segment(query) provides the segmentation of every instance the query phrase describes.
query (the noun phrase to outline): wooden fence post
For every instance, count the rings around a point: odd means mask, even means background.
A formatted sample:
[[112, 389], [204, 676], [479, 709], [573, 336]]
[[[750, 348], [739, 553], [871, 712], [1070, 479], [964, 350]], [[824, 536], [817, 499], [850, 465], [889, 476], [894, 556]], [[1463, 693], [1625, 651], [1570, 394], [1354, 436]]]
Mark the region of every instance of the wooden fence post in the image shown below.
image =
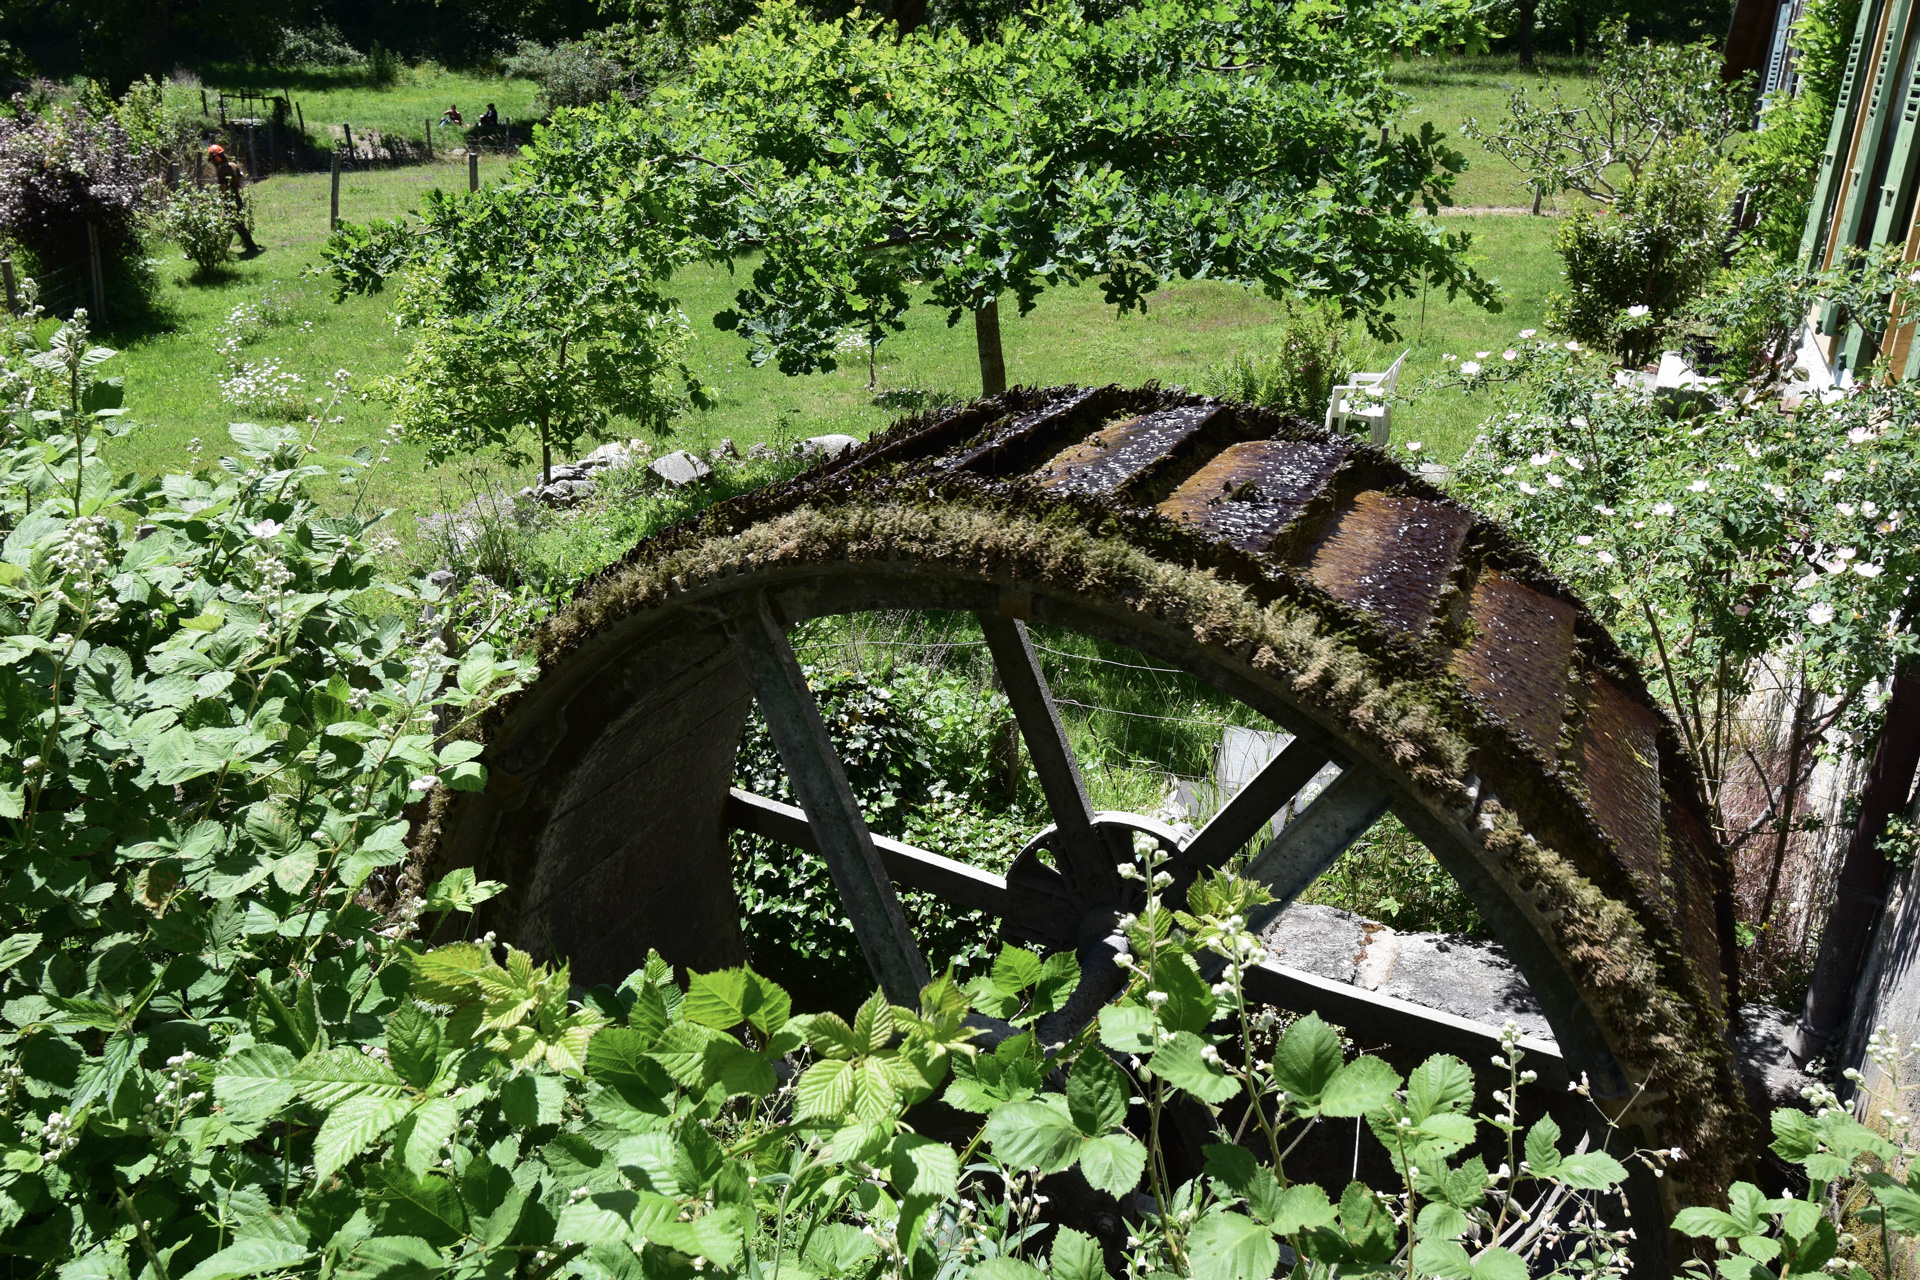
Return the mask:
[[347, 150], [349, 157], [353, 156], [355, 148], [350, 123], [343, 123], [343, 128]]
[[93, 309], [91, 318], [98, 322], [104, 319], [106, 312], [106, 301], [103, 266], [96, 223], [89, 221], [87, 225], [90, 263], [90, 279]]
[[13, 265], [11, 257], [0, 258], [0, 280], [4, 280], [6, 303], [9, 313], [17, 315], [20, 311]]
[[340, 222], [340, 194], [341, 156], [338, 148], [333, 148], [331, 155], [331, 210], [329, 227], [330, 231], [338, 229]]
[[432, 121], [429, 116], [424, 122], [426, 127], [426, 149], [427, 157], [430, 162], [433, 158]]
[[478, 191], [479, 181], [479, 155], [477, 150], [469, 149], [468, 154], [468, 166], [469, 188], [470, 192]]
[[199, 91], [203, 118], [209, 115], [208, 101], [205, 88], [201, 87]]
[[217, 95], [217, 100], [219, 112], [219, 121], [223, 130], [227, 126], [226, 103], [226, 96], [223, 92]]

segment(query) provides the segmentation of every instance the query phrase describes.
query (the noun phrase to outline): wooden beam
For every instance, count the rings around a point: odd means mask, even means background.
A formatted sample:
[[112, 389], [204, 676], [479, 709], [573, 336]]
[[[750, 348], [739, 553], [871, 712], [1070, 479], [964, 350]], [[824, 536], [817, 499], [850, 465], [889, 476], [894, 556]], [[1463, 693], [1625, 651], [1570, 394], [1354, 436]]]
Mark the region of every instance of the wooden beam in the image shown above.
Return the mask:
[[[870, 836], [885, 870], [895, 883], [933, 894], [955, 907], [1004, 915], [1008, 907], [1005, 878], [878, 834]], [[726, 804], [726, 820], [733, 829], [751, 832], [790, 846], [818, 853], [820, 848], [803, 809], [734, 787]]]
[[774, 618], [764, 593], [755, 593], [753, 613], [729, 622], [728, 630], [792, 787], [800, 801], [869, 965], [891, 1002], [917, 1008], [920, 990], [930, 981], [926, 964], [901, 909], [810, 690], [787, 641], [783, 626]]

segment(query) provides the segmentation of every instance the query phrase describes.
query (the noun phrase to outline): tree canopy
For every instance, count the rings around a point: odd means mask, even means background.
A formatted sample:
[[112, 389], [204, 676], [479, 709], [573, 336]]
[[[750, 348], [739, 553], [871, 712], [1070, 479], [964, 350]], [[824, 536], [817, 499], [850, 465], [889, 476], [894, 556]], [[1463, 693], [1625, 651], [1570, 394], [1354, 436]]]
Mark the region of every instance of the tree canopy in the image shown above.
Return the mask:
[[638, 173], [678, 176], [687, 255], [751, 265], [750, 280], [716, 322], [744, 333], [756, 362], [774, 360], [790, 374], [830, 369], [849, 330], [875, 342], [902, 327], [916, 287], [953, 322], [978, 313], [984, 384], [993, 391], [997, 299], [1009, 295], [1025, 313], [1048, 285], [1096, 283], [1119, 310], [1143, 309], [1162, 280], [1222, 277], [1259, 286], [1272, 296], [1325, 296], [1381, 333], [1394, 326], [1393, 302], [1427, 285], [1494, 305], [1492, 286], [1462, 262], [1469, 238], [1431, 221], [1464, 162], [1431, 124], [1396, 131], [1403, 100], [1385, 75], [1397, 52], [1473, 37], [1473, 9], [1462, 0], [1375, 0], [1365, 3], [1157, 0], [1090, 22], [1075, 5], [1051, 5], [977, 43], [959, 31], [813, 19], [789, 0], [777, 0], [639, 107], [618, 104], [561, 120], [537, 144], [530, 163], [546, 179], [605, 189]]
[[557, 190], [528, 174], [518, 182], [457, 197], [429, 192], [418, 225], [388, 222], [341, 230], [327, 245], [340, 292], [378, 293], [393, 274], [400, 273], [396, 319], [417, 333], [403, 371], [383, 384], [404, 430], [426, 441], [430, 462], [492, 444], [516, 454], [523, 429], [531, 427], [540, 445], [544, 478], [550, 471], [552, 450], [601, 433], [615, 413], [664, 432], [675, 412], [706, 393], [684, 362], [686, 318], [662, 289], [674, 245], [659, 193], [644, 181], [628, 181], [599, 198], [578, 190]]

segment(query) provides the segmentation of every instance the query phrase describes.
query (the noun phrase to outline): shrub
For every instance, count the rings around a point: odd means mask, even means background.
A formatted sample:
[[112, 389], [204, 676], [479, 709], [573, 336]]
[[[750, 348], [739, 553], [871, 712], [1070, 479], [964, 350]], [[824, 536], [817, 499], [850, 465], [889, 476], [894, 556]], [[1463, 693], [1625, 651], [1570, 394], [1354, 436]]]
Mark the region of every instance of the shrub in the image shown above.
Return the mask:
[[366, 61], [368, 79], [375, 85], [390, 85], [398, 80], [401, 67], [399, 57], [376, 39], [370, 47]]
[[1616, 350], [1632, 363], [1644, 358], [1663, 335], [1666, 322], [1701, 295], [1721, 266], [1730, 229], [1728, 214], [1736, 183], [1731, 166], [1697, 138], [1685, 138], [1658, 150], [1611, 210], [1581, 212], [1565, 221], [1558, 246], [1565, 265], [1568, 293], [1551, 295], [1548, 321], [1588, 345]]
[[280, 43], [273, 60], [277, 65], [288, 67], [344, 68], [365, 66], [368, 60], [367, 55], [354, 48], [336, 26], [323, 20], [306, 27], [283, 27], [280, 36]]
[[140, 257], [139, 220], [157, 208], [158, 186], [124, 127], [110, 114], [97, 113], [79, 105], [55, 106], [38, 113], [21, 97], [14, 98], [15, 114], [0, 116], [0, 232], [27, 251], [43, 271], [85, 262], [88, 252], [88, 224], [95, 226], [103, 255], [117, 266]]
[[1342, 362], [1348, 326], [1334, 307], [1323, 305], [1290, 305], [1274, 349], [1258, 354], [1242, 352], [1207, 374], [1202, 389], [1207, 393], [1317, 420], [1324, 418], [1333, 386], [1339, 382], [1346, 369]]
[[231, 258], [235, 214], [231, 204], [213, 187], [186, 186], [175, 192], [168, 201], [162, 223], [165, 233], [180, 244], [188, 260], [194, 263], [197, 273], [204, 276], [212, 273]]
[[531, 41], [522, 40], [515, 54], [506, 60], [506, 67], [511, 74], [535, 80], [541, 87], [535, 109], [544, 115], [565, 107], [580, 107], [608, 100], [623, 85], [625, 74], [620, 64], [587, 41], [560, 41], [550, 48]]

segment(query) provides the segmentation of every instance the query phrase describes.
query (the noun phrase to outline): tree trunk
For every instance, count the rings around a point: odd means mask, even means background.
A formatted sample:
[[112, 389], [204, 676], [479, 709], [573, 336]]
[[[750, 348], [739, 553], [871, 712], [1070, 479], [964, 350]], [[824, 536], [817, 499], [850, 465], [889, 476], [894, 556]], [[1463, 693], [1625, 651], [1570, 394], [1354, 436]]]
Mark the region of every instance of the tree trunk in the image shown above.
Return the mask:
[[1847, 849], [1801, 1017], [1788, 1039], [1788, 1047], [1803, 1064], [1825, 1051], [1852, 1007], [1854, 981], [1882, 913], [1887, 887], [1887, 863], [1878, 845], [1890, 818], [1906, 806], [1920, 759], [1920, 668], [1895, 674], [1880, 735], [1859, 798], [1859, 814]]
[[549, 438], [549, 429], [550, 425], [549, 416], [543, 412], [540, 421], [540, 427], [542, 462], [542, 486], [551, 485], [551, 448]]
[[974, 311], [977, 350], [981, 376], [983, 394], [992, 395], [1004, 392], [1007, 388], [1005, 364], [1002, 348], [997, 299], [992, 299]]
[[1519, 0], [1517, 11], [1516, 43], [1519, 65], [1523, 69], [1532, 70], [1535, 64], [1534, 34], [1537, 0]]

